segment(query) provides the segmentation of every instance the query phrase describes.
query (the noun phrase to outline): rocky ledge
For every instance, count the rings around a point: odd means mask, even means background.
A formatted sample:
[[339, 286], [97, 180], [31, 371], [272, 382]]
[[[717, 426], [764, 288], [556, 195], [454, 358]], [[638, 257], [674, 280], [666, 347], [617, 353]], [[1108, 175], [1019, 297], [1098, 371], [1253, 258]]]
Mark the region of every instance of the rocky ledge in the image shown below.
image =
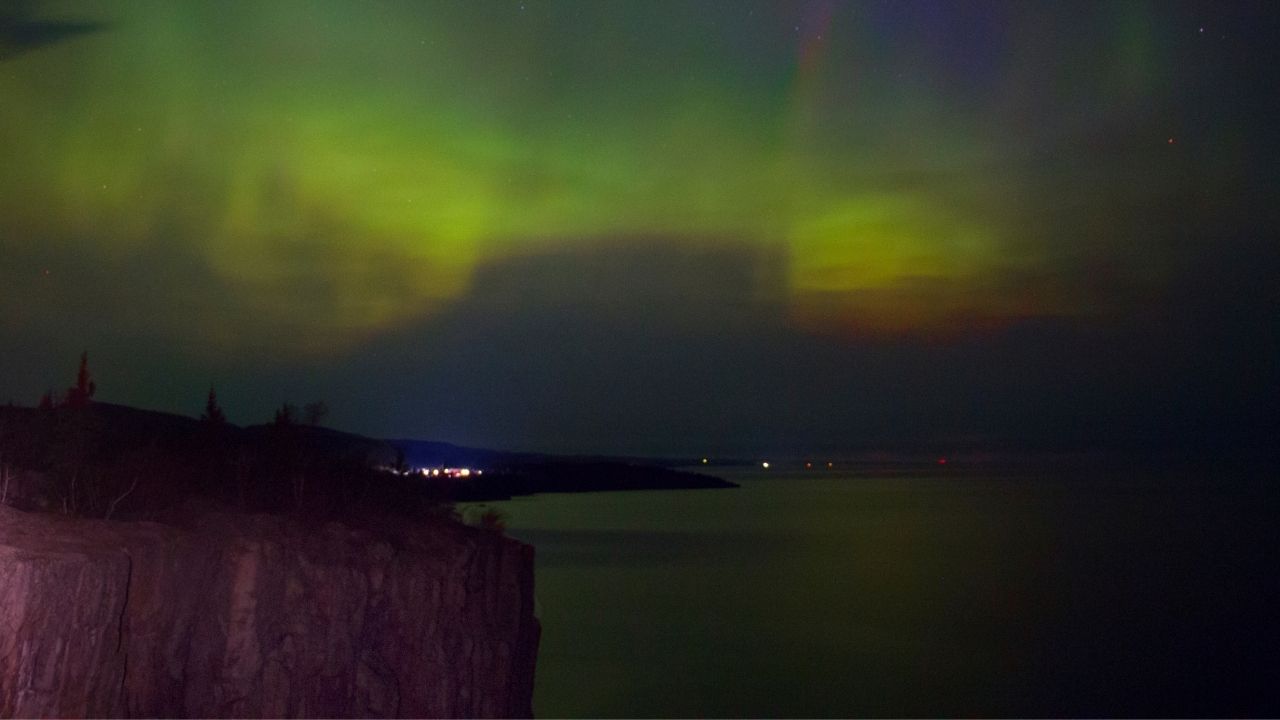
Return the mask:
[[497, 717], [530, 715], [539, 626], [533, 615], [533, 549], [519, 542], [443, 519], [429, 524], [389, 520], [370, 530], [331, 522], [310, 524], [279, 517], [200, 512], [162, 523], [77, 520], [0, 508], [0, 716], [191, 717]]

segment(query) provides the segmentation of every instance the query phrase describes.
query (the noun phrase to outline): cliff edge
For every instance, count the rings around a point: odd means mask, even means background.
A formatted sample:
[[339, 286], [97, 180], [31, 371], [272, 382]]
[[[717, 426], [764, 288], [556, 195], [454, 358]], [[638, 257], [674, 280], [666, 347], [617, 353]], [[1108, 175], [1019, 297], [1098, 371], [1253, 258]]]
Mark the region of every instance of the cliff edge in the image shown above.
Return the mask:
[[533, 549], [514, 540], [447, 521], [425, 524], [392, 519], [371, 530], [332, 522], [310, 526], [276, 516], [200, 512], [167, 523], [94, 521], [26, 513], [0, 506], [0, 716], [199, 717], [497, 717], [530, 715], [539, 628], [533, 614]]

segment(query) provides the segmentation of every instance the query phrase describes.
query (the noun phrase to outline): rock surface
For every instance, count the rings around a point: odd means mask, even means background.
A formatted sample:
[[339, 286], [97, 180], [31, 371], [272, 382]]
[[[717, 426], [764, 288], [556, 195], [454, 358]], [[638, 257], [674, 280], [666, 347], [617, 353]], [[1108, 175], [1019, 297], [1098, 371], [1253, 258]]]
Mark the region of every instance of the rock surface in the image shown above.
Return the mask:
[[171, 524], [91, 521], [24, 513], [0, 506], [0, 716], [222, 717], [233, 716], [485, 717], [530, 715], [539, 627], [533, 616], [533, 548], [494, 534], [443, 521], [427, 525], [393, 521], [372, 531], [331, 523], [308, 527], [280, 517], [201, 513]]

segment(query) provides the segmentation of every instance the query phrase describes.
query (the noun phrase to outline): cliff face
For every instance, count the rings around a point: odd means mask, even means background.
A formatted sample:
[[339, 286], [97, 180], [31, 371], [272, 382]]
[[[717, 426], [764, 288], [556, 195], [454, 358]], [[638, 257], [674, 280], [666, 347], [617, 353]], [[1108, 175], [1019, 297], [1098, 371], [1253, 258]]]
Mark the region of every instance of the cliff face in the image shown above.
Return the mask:
[[356, 716], [529, 716], [539, 628], [533, 616], [533, 548], [493, 534], [448, 523], [425, 525], [399, 523], [369, 532], [334, 523], [306, 528], [278, 517], [205, 514], [177, 525], [72, 520], [0, 508], [0, 716]]

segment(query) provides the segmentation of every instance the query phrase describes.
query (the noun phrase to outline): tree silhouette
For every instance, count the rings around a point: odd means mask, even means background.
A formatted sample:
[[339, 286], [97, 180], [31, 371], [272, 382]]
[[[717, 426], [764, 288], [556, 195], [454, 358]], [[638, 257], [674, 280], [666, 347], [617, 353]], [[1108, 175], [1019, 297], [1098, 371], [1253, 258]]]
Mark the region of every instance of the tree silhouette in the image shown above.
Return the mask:
[[328, 414], [329, 410], [327, 404], [322, 401], [316, 401], [304, 405], [304, 413], [307, 424], [314, 426], [318, 426]]
[[84, 407], [88, 405], [96, 391], [96, 385], [92, 380], [87, 363], [87, 351], [82, 353], [75, 386], [68, 389], [65, 401], [66, 406], [74, 408]]
[[278, 426], [290, 426], [296, 424], [298, 412], [297, 406], [288, 402], [284, 402], [280, 408], [275, 411], [274, 424]]
[[218, 404], [215, 389], [211, 386], [208, 393], [204, 415], [201, 416], [201, 420], [208, 423], [216, 425], [221, 425], [227, 422], [225, 415], [223, 411]]

